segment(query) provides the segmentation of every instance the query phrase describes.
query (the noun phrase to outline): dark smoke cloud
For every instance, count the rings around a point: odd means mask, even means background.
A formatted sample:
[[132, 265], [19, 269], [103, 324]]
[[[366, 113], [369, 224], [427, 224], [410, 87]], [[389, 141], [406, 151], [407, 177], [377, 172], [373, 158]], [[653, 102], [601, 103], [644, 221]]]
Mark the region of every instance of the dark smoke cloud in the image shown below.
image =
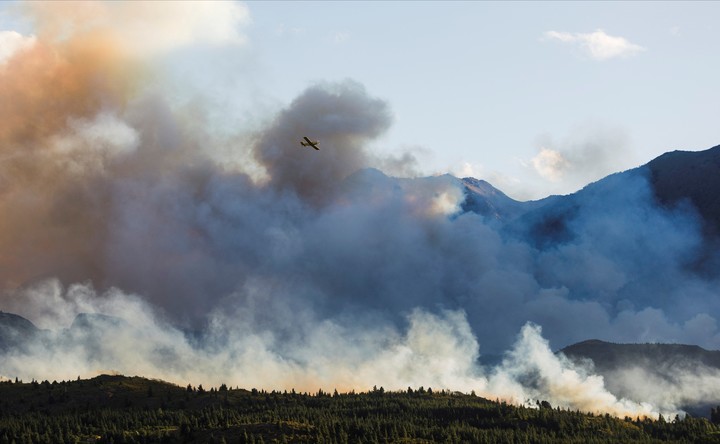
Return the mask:
[[[194, 110], [179, 108], [148, 86], [138, 88], [141, 68], [130, 66], [111, 40], [78, 39], [40, 43], [11, 57], [0, 71], [0, 266], [0, 309], [21, 314], [60, 333], [81, 312], [112, 314], [133, 326], [107, 332], [107, 347], [101, 349], [82, 328], [36, 344], [30, 353], [5, 357], [0, 374], [53, 379], [110, 370], [160, 377], [184, 384], [189, 380], [273, 388], [368, 388], [375, 384], [401, 390], [409, 385], [469, 390], [523, 402], [531, 396], [582, 409], [645, 413], [678, 408], [670, 401], [649, 406], [609, 394], [600, 379], [552, 354], [550, 348], [593, 337], [616, 341], [694, 342], [712, 348], [719, 347], [717, 276], [697, 276], [690, 266], [702, 240], [697, 215], [685, 207], [667, 209], [656, 206], [644, 175], [623, 175], [586, 189], [578, 196], [584, 203], [568, 223], [568, 239], [543, 250], [526, 238], [509, 234], [479, 215], [460, 211], [465, 196], [462, 182], [451, 176], [396, 180], [371, 166], [411, 170], [413, 158], [387, 159], [366, 148], [391, 125], [390, 107], [353, 81], [312, 85], [250, 138], [235, 136], [220, 141]], [[475, 358], [511, 350], [496, 370], [480, 369]], [[236, 166], [217, 159], [216, 152], [230, 147], [253, 164]], [[299, 145], [302, 136], [320, 140], [320, 152]], [[523, 383], [532, 374], [544, 375], [533, 387]]]
[[[273, 123], [271, 129], [262, 133], [253, 149], [256, 158], [265, 168], [270, 177], [270, 185], [277, 190], [292, 191], [304, 199], [317, 203], [325, 202], [334, 192], [340, 181], [352, 173], [370, 164], [370, 157], [365, 148], [367, 142], [383, 133], [390, 125], [390, 114], [387, 104], [380, 100], [369, 97], [362, 85], [349, 81], [343, 83], [312, 86], [295, 99], [288, 108], [282, 111]], [[321, 153], [316, 153], [300, 146], [299, 142], [304, 136], [320, 141]]]

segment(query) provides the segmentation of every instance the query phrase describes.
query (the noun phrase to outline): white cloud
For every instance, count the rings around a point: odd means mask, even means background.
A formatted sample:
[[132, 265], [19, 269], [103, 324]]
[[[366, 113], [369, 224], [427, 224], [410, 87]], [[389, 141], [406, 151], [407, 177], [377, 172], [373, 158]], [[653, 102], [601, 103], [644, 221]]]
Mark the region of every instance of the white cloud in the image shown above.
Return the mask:
[[635, 44], [622, 37], [608, 35], [603, 30], [599, 29], [591, 33], [573, 33], [552, 31], [548, 31], [543, 34], [545, 38], [579, 46], [588, 56], [595, 60], [602, 61], [620, 57], [631, 57], [645, 50], [645, 48]]
[[34, 45], [36, 41], [36, 37], [32, 36], [27, 37], [15, 31], [0, 31], [0, 65], [4, 64], [8, 60], [17, 52], [28, 49]]

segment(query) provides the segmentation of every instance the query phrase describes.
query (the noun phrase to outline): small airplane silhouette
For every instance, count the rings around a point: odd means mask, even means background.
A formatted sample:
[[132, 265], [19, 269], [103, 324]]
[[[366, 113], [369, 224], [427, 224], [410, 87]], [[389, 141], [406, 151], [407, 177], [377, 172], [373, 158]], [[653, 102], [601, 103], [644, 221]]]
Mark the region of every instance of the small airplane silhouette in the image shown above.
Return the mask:
[[302, 141], [300, 142], [302, 146], [310, 146], [314, 148], [315, 150], [319, 150], [318, 146], [320, 142], [316, 141], [312, 141], [307, 137], [303, 137], [304, 141]]

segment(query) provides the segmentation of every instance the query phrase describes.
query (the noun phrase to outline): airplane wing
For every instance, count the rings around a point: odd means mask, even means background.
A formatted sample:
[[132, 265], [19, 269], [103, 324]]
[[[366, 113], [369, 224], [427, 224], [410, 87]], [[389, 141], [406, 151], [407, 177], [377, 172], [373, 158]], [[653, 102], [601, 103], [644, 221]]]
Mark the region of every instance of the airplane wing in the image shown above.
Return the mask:
[[307, 136], [303, 137], [304, 140], [300, 142], [302, 146], [310, 146], [314, 148], [315, 150], [319, 150], [318, 146], [319, 142], [310, 140]]

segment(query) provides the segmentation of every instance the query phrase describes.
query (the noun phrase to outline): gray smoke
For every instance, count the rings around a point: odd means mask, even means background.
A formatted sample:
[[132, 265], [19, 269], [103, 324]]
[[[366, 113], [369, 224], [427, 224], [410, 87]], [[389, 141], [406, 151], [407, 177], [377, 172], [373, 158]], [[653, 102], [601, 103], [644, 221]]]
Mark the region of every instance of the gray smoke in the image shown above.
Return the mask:
[[[689, 266], [702, 242], [698, 220], [691, 208], [658, 208], [643, 175], [616, 176], [615, 180], [584, 190], [583, 204], [569, 223], [569, 239], [550, 248], [539, 248], [529, 239], [511, 234], [477, 214], [461, 212], [465, 188], [452, 175], [409, 180], [389, 177], [376, 167], [412, 170], [413, 158], [387, 159], [366, 148], [390, 126], [389, 106], [353, 81], [313, 85], [250, 137], [218, 136], [198, 110], [173, 106], [163, 95], [133, 86], [105, 46], [80, 37], [54, 46], [36, 45], [8, 59], [0, 72], [0, 103], [14, 103], [2, 109], [0, 125], [0, 309], [23, 315], [51, 331], [27, 352], [5, 355], [0, 375], [44, 379], [74, 378], [111, 370], [174, 381], [279, 388], [365, 389], [377, 384], [393, 390], [419, 385], [477, 392], [521, 402], [534, 397], [575, 408], [642, 414], [676, 410], [679, 405], [669, 400], [646, 406], [645, 399], [619, 399], [607, 391], [601, 379], [552, 355], [551, 350], [588, 337], [620, 341], [693, 342], [713, 349], [719, 346], [717, 276], [697, 275]], [[104, 313], [122, 319], [94, 326], [72, 325], [78, 313]], [[497, 369], [481, 369], [476, 357], [511, 350]], [[320, 152], [300, 146], [302, 136], [320, 140]], [[236, 157], [228, 159], [217, 154], [230, 148]]]
[[[381, 100], [369, 97], [361, 85], [349, 81], [341, 84], [331, 84], [312, 86], [291, 103], [289, 107], [281, 112], [272, 124], [272, 129], [261, 133], [252, 149], [256, 158], [265, 168], [270, 178], [269, 183], [275, 190], [294, 192], [307, 201], [322, 203], [334, 194], [339, 182], [352, 173], [369, 165], [371, 156], [365, 150], [366, 143], [383, 133], [391, 125], [388, 105]], [[321, 141], [321, 153], [314, 153], [300, 147], [299, 142], [305, 136]]]

